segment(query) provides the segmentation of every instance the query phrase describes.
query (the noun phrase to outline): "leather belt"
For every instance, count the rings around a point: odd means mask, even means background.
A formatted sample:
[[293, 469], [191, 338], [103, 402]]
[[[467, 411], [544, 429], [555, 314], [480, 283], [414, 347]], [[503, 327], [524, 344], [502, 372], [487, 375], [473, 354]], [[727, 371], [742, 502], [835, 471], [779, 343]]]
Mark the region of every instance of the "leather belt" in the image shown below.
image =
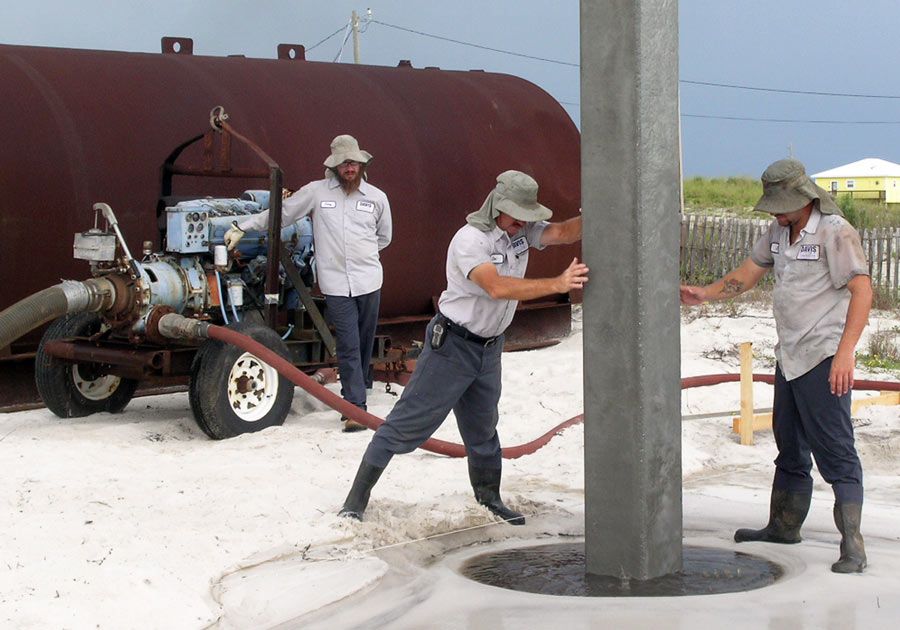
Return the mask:
[[464, 327], [455, 323], [442, 314], [438, 312], [438, 321], [451, 333], [465, 340], [473, 342], [486, 347], [490, 346], [496, 342], [500, 337], [500, 335], [492, 337], [484, 337], [474, 334]]

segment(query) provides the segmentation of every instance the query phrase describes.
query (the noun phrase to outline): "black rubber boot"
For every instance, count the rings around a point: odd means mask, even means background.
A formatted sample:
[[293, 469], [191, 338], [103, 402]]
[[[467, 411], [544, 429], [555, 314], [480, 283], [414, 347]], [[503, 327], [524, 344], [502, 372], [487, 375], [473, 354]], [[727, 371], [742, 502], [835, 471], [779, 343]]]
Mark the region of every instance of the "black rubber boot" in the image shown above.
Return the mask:
[[836, 573], [860, 573], [867, 567], [867, 561], [863, 538], [860, 531], [862, 503], [835, 503], [833, 510], [835, 523], [842, 536], [840, 547], [840, 559], [832, 565], [832, 571]]
[[525, 517], [520, 513], [513, 511], [502, 502], [499, 491], [501, 478], [501, 469], [481, 468], [469, 465], [469, 475], [477, 502], [486, 507], [495, 515], [512, 525], [525, 525]]
[[736, 542], [759, 541], [783, 544], [795, 544], [801, 541], [800, 530], [809, 510], [811, 498], [811, 492], [793, 492], [772, 488], [769, 523], [762, 529], [738, 529], [733, 537]]
[[350, 491], [338, 515], [361, 521], [369, 500], [371, 491], [385, 469], [377, 467], [368, 464], [363, 460], [360, 465]]

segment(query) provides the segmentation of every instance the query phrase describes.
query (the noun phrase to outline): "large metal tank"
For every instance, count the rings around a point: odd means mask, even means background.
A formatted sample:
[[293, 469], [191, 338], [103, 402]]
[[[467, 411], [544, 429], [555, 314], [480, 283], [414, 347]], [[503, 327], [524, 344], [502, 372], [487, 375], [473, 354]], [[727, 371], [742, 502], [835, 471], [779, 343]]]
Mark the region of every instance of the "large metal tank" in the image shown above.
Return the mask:
[[[426, 316], [433, 312], [432, 300], [444, 288], [446, 247], [468, 212], [478, 208], [500, 172], [512, 168], [531, 173], [540, 184], [540, 199], [562, 219], [576, 214], [580, 197], [579, 132], [562, 107], [542, 89], [518, 77], [478, 71], [454, 71], [309, 62], [282, 46], [279, 59], [112, 52], [0, 45], [0, 81], [4, 96], [0, 136], [0, 309], [63, 278], [81, 279], [88, 275], [83, 263], [72, 259], [72, 235], [89, 227], [92, 203], [103, 200], [113, 207], [133, 251], [146, 239], [159, 246], [155, 212], [160, 192], [161, 165], [176, 146], [206, 129], [210, 109], [222, 104], [236, 128], [261, 147], [283, 168], [286, 187], [295, 188], [323, 176], [322, 161], [335, 134], [350, 133], [376, 157], [369, 170], [370, 181], [388, 193], [394, 217], [394, 241], [383, 253], [385, 272], [381, 317], [386, 321]], [[203, 180], [176, 177], [174, 194], [238, 195], [245, 188], [259, 187], [260, 181]], [[529, 276], [547, 275], [562, 270], [579, 249], [567, 246], [533, 254]], [[257, 166], [254, 156], [235, 151], [235, 163]], [[27, 350], [36, 339], [26, 339], [13, 353]]]

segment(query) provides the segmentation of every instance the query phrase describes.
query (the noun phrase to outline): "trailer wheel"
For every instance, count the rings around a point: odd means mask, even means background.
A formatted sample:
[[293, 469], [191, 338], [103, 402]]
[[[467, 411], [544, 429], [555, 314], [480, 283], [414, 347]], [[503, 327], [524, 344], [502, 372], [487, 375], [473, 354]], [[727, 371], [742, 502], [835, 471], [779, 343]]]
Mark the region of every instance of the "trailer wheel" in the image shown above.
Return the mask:
[[[289, 380], [251, 353], [218, 340], [210, 340], [205, 342], [196, 355], [192, 364], [189, 400], [198, 426], [212, 439], [223, 439], [283, 424], [292, 403], [294, 386]], [[254, 339], [285, 358], [289, 357], [288, 349], [282, 339], [270, 328], [251, 323], [240, 322], [229, 327]]]
[[74, 313], [55, 320], [44, 333], [36, 354], [35, 365], [35, 379], [38, 392], [48, 409], [61, 418], [83, 417], [100, 412], [116, 413], [122, 411], [133, 397], [138, 381], [105, 373], [100, 367], [92, 364], [74, 364], [46, 354], [43, 348], [48, 341], [65, 338], [90, 336], [100, 330], [101, 320], [97, 313]]

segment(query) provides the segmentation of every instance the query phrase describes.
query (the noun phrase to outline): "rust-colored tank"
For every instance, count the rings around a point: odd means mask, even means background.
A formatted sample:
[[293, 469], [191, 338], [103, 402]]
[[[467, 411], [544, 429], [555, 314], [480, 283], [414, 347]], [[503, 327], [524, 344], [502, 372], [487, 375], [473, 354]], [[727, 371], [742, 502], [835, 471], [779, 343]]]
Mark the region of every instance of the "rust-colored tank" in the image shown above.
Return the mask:
[[[2, 45], [0, 49], [0, 81], [4, 96], [0, 135], [0, 309], [64, 278], [83, 279], [89, 275], [85, 263], [72, 259], [72, 234], [90, 227], [92, 203], [103, 201], [112, 205], [133, 251], [146, 239], [157, 243], [156, 208], [160, 192], [161, 166], [176, 146], [206, 130], [210, 109], [221, 104], [244, 135], [264, 149], [283, 168], [285, 185], [293, 189], [321, 176], [330, 141], [337, 133], [352, 133], [376, 157], [369, 170], [370, 181], [388, 193], [394, 217], [394, 240], [383, 256], [385, 271], [381, 317], [387, 322], [433, 314], [433, 298], [445, 287], [445, 249], [467, 213], [478, 208], [500, 172], [512, 168], [531, 173], [540, 184], [540, 199], [562, 219], [576, 214], [580, 197], [579, 132], [561, 106], [540, 88], [518, 77], [478, 71], [455, 71], [306, 62], [301, 47], [280, 47], [280, 59], [109, 52]], [[260, 186], [260, 181], [180, 179], [176, 177], [173, 193], [237, 196], [242, 190]], [[529, 276], [558, 273], [579, 250], [569, 246], [533, 254]], [[37, 340], [33, 337], [13, 346], [12, 354], [29, 351]], [[522, 325], [540, 327], [540, 322], [523, 318]], [[246, 154], [246, 165], [258, 166], [254, 156]]]

